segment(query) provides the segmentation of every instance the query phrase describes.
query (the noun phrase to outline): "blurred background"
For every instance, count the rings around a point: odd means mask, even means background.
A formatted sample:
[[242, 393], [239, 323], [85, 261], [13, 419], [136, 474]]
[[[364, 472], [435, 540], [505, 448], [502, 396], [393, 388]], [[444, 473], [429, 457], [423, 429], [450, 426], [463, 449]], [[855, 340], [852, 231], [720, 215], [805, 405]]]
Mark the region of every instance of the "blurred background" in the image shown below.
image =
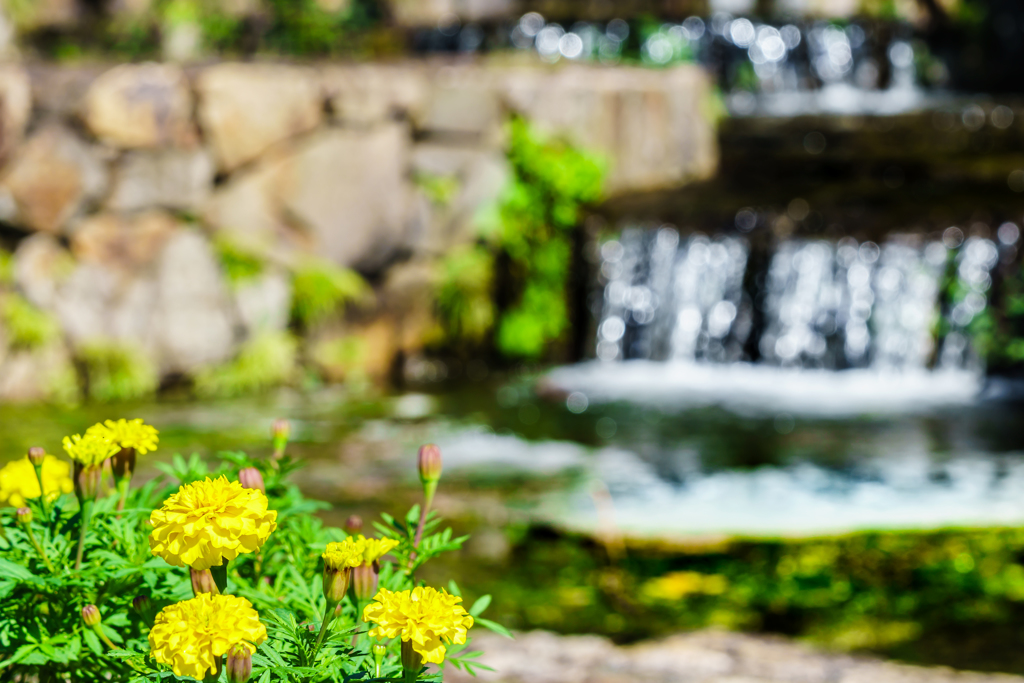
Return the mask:
[[[106, 417], [144, 418], [161, 429], [160, 459], [229, 450], [268, 451], [271, 419], [289, 418], [305, 491], [333, 502], [332, 523], [394, 510], [417, 500], [414, 449], [431, 440], [441, 445], [446, 467], [437, 507], [472, 539], [461, 555], [424, 578], [495, 596], [494, 618], [517, 630], [602, 635], [619, 645], [706, 628], [775, 635], [912, 663], [1024, 674], [1024, 382], [1024, 277], [1019, 250], [1024, 202], [1024, 7], [1011, 0], [2, 0], [0, 9], [0, 461], [15, 459], [33, 444], [58, 452], [60, 439]], [[593, 641], [554, 640], [556, 651], [592, 651]], [[753, 658], [796, 656], [771, 639]]]

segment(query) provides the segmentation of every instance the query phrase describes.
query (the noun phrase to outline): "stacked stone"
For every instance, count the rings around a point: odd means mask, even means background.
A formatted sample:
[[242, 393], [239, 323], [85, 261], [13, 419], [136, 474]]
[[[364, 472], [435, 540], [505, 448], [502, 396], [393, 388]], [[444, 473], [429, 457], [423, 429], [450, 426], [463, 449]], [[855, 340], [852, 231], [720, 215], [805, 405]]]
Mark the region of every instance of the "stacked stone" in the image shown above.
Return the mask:
[[[0, 399], [46, 398], [46, 388], [34, 378], [91, 342], [106, 339], [143, 348], [164, 375], [189, 374], [231, 358], [241, 343], [263, 330], [283, 330], [289, 322], [290, 270], [312, 256], [355, 269], [380, 282], [375, 303], [341, 333], [368, 335], [370, 375], [385, 373], [396, 353], [416, 354], [430, 325], [432, 263], [453, 246], [476, 239], [475, 215], [499, 196], [510, 174], [504, 156], [504, 123], [512, 111], [524, 115], [541, 127], [606, 155], [612, 163], [608, 191], [613, 195], [672, 188], [712, 173], [717, 162], [713, 126], [702, 114], [709, 87], [698, 68], [685, 66], [661, 71], [576, 65], [563, 67], [421, 63], [306, 66], [226, 63], [186, 70], [171, 64], [120, 65], [112, 68], [0, 65], [0, 221], [23, 234], [14, 254], [14, 285], [31, 303], [57, 317], [65, 340], [46, 349], [8, 355], [0, 364]], [[211, 241], [223, 238], [261, 256], [267, 265], [257, 278], [228, 285]], [[457, 189], [449, 201], [431, 201], [421, 181], [433, 177], [447, 178]]]

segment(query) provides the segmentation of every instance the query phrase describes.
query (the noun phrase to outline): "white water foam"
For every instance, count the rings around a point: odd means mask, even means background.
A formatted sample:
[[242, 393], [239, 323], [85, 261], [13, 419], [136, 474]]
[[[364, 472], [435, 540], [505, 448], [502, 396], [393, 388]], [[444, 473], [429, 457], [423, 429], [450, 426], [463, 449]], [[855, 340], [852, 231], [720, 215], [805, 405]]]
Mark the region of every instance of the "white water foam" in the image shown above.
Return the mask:
[[545, 376], [546, 386], [570, 394], [576, 392], [584, 394], [590, 404], [626, 401], [672, 410], [711, 406], [717, 406], [743, 414], [789, 414], [825, 417], [851, 417], [863, 415], [921, 414], [944, 408], [973, 405], [982, 387], [982, 378], [978, 373], [959, 369], [932, 371], [917, 369], [879, 371], [870, 368], [832, 371], [737, 363], [726, 365], [634, 360], [622, 362], [593, 361], [556, 368]]

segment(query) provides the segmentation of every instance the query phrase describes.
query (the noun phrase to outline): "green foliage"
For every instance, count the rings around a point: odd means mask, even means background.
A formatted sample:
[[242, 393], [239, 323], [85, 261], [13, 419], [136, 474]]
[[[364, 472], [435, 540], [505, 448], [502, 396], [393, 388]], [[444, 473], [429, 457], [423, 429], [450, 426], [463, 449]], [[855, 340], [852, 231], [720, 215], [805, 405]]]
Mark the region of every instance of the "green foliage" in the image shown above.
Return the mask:
[[510, 141], [508, 156], [515, 175], [499, 205], [500, 227], [497, 237], [500, 248], [508, 256], [517, 285], [518, 299], [502, 316], [498, 326], [497, 347], [506, 356], [536, 358], [542, 355], [548, 343], [559, 338], [568, 326], [567, 307], [569, 276], [572, 254], [572, 231], [578, 227], [583, 206], [597, 202], [601, 196], [605, 167], [595, 156], [579, 151], [564, 141], [547, 138], [537, 133], [523, 119], [514, 119], [509, 127]]
[[200, 371], [195, 378], [196, 393], [203, 397], [230, 397], [259, 392], [287, 383], [293, 377], [296, 365], [297, 343], [294, 337], [287, 332], [265, 331], [258, 334], [242, 346], [236, 358], [225, 364]]
[[78, 352], [78, 359], [84, 371], [87, 396], [93, 400], [103, 402], [122, 401], [140, 398], [154, 393], [159, 385], [159, 375], [155, 364], [145, 351], [131, 344], [107, 340], [103, 340], [84, 345]]
[[357, 300], [365, 296], [369, 290], [366, 283], [359, 274], [354, 271], [336, 266], [326, 261], [312, 260], [301, 265], [294, 271], [293, 280], [292, 319], [303, 328], [310, 328], [320, 323], [340, 309], [343, 305]]
[[[0, 538], [0, 675], [3, 680], [67, 680], [83, 682], [193, 680], [175, 678], [168, 668], [150, 657], [147, 635], [155, 613], [166, 606], [193, 597], [188, 569], [174, 567], [149, 552], [149, 514], [184, 483], [222, 475], [235, 480], [242, 468], [255, 467], [262, 472], [270, 509], [277, 511], [277, 527], [258, 553], [242, 555], [226, 566], [227, 592], [247, 598], [258, 611], [269, 637], [254, 653], [252, 681], [338, 682], [373, 678], [369, 639], [353, 594], [346, 595], [320, 649], [313, 644], [326, 610], [322, 589], [322, 553], [329, 542], [345, 539], [343, 530], [327, 526], [315, 514], [331, 506], [305, 497], [288, 479], [302, 465], [287, 455], [273, 462], [237, 452], [225, 452], [211, 466], [194, 454], [188, 460], [176, 454], [170, 463], [158, 463], [161, 476], [129, 491], [124, 510], [117, 511], [117, 494], [98, 498], [85, 539], [85, 563], [75, 569], [75, 550], [82, 519], [74, 495], [63, 495], [45, 511], [37, 498], [28, 502], [35, 515], [29, 528], [49, 562], [45, 562], [24, 528], [14, 522], [14, 509], [0, 509], [0, 522], [6, 532]], [[384, 515], [383, 533], [401, 542], [393, 553], [398, 562], [381, 560], [380, 586], [397, 591], [420, 585], [414, 571], [443, 553], [458, 551], [466, 537], [456, 537], [432, 515], [418, 548], [408, 531], [420, 514], [416, 507], [400, 520]], [[479, 666], [463, 646], [452, 646], [445, 664], [471, 671]], [[99, 630], [112, 642], [113, 650], [81, 618], [82, 606], [96, 604], [103, 618]], [[399, 642], [390, 641], [382, 673], [392, 678], [401, 674]], [[480, 626], [504, 633], [501, 626], [479, 616], [491, 601], [486, 595], [471, 606]], [[149, 598], [153, 609], [134, 609], [135, 597]], [[222, 663], [219, 674], [205, 680], [227, 681]], [[435, 680], [423, 671], [420, 680]]]
[[[973, 347], [985, 361], [990, 371], [1007, 371], [1024, 362], [1024, 264], [1002, 280], [1000, 296], [993, 299], [985, 309], [973, 318], [967, 328]], [[949, 284], [949, 298], [954, 304], [963, 300], [969, 292], [957, 281]], [[948, 323], [943, 326], [943, 331], [949, 327]]]
[[264, 272], [265, 266], [264, 260], [260, 255], [236, 242], [224, 234], [219, 234], [213, 242], [222, 268], [229, 283], [237, 285], [260, 276]]
[[476, 343], [481, 342], [493, 326], [495, 314], [493, 300], [494, 256], [488, 249], [478, 244], [454, 249], [445, 256], [441, 263], [441, 276], [436, 295], [439, 314], [449, 340]]
[[16, 349], [30, 350], [42, 347], [56, 340], [60, 333], [59, 324], [50, 315], [34, 306], [20, 295], [6, 294], [0, 304], [0, 316], [12, 347]]
[[[596, 156], [580, 151], [563, 140], [546, 137], [531, 128], [524, 120], [517, 118], [510, 122], [507, 156], [514, 174], [489, 219], [482, 227], [484, 243], [473, 248], [454, 252], [442, 263], [443, 272], [437, 297], [443, 325], [449, 340], [476, 342], [496, 322], [495, 344], [501, 353], [510, 358], [539, 358], [568, 328], [568, 290], [574, 231], [578, 229], [584, 206], [600, 200], [606, 165]], [[500, 257], [509, 267], [508, 306], [496, 314], [487, 297], [494, 294], [495, 261]]]
[[435, 206], [444, 207], [449, 206], [456, 197], [461, 187], [458, 177], [453, 176], [424, 173], [417, 173], [414, 178], [416, 184], [424, 194]]
[[[517, 541], [507, 562], [499, 571], [478, 570], [477, 590], [495, 592], [495, 613], [515, 629], [545, 629], [574, 633], [601, 633], [623, 641], [662, 636], [684, 629], [719, 628], [787, 634], [843, 650], [864, 650], [907, 659], [968, 668], [980, 667], [1024, 671], [1019, 624], [1024, 613], [1024, 531], [1019, 527], [963, 530], [868, 532], [799, 540], [775, 539], [714, 542], [704, 546], [664, 547], [653, 543], [631, 545], [621, 560], [610, 559], [606, 549], [591, 539], [536, 528]], [[975, 640], [999, 639], [1000, 646], [988, 647], [988, 655], [1007, 658], [999, 661], [972, 659], [971, 647], [954, 646], [958, 634], [970, 634]]]

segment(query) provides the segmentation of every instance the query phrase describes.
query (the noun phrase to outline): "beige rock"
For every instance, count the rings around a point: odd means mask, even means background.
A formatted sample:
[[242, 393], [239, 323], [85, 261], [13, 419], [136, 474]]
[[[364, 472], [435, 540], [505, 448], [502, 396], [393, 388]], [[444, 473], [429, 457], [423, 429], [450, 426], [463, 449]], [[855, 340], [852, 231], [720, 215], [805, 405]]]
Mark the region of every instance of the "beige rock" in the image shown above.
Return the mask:
[[174, 65], [149, 63], [140, 65], [124, 64], [110, 69], [93, 82], [83, 104], [83, 117], [91, 132], [107, 144], [124, 148], [149, 148], [172, 145], [189, 145], [195, 138], [191, 117], [193, 106], [191, 94], [184, 72]]
[[363, 64], [350, 66], [333, 66], [325, 69], [322, 78], [334, 120], [348, 126], [369, 126], [392, 118], [407, 118], [420, 114], [429, 93], [429, 85], [426, 70], [410, 65], [390, 66], [384, 65]]
[[39, 118], [46, 120], [51, 119], [80, 117], [82, 104], [93, 82], [108, 69], [96, 64], [41, 63], [32, 63], [26, 66], [31, 84], [33, 105]]
[[81, 18], [81, 9], [77, 0], [33, 0], [33, 2], [21, 5], [22, 10], [13, 15], [15, 22], [20, 30], [36, 30], [44, 28], [51, 28], [68, 27], [73, 25]]
[[414, 117], [415, 127], [429, 135], [458, 136], [472, 138], [494, 144], [498, 143], [505, 114], [494, 77], [489, 70], [469, 66], [465, 67], [446, 67], [434, 74], [429, 95], [421, 113]]
[[408, 134], [404, 125], [390, 124], [365, 133], [341, 130], [325, 132], [313, 137], [282, 165], [277, 185], [281, 205], [287, 216], [314, 237], [316, 252], [341, 265], [371, 270], [383, 264], [402, 243], [409, 221], [411, 201], [411, 189], [405, 176], [408, 163]]
[[261, 332], [285, 330], [288, 325], [291, 301], [291, 283], [286, 274], [278, 270], [272, 270], [248, 282], [240, 283], [234, 288], [233, 297], [239, 320], [249, 338]]
[[209, 242], [195, 230], [179, 230], [167, 243], [158, 258], [155, 269], [156, 297], [154, 310], [152, 336], [164, 372], [182, 371], [190, 372], [206, 365], [222, 362], [231, 356], [234, 345], [234, 333], [231, 321], [230, 303], [220, 269]]
[[319, 80], [315, 72], [305, 68], [275, 65], [222, 64], [204, 70], [198, 77], [197, 86], [200, 101], [199, 110], [200, 123], [213, 148], [220, 170], [229, 171], [255, 159], [273, 146], [317, 127], [323, 119], [323, 102]]
[[155, 207], [160, 207], [181, 210], [195, 210], [202, 206], [211, 192], [215, 171], [212, 157], [203, 149], [197, 148], [190, 150], [170, 149], [150, 151], [138, 151], [126, 153], [118, 163], [113, 174], [112, 188], [106, 203], [107, 208], [117, 211], [133, 211]]
[[32, 110], [32, 101], [31, 82], [25, 69], [16, 63], [2, 63], [0, 67], [0, 154], [5, 155], [21, 141]]
[[408, 133], [401, 124], [386, 124], [366, 132], [331, 130], [314, 135], [289, 154], [271, 159], [217, 191], [202, 214], [206, 223], [219, 230], [227, 230], [242, 244], [260, 249], [273, 259], [302, 248], [342, 265], [372, 270], [385, 262], [404, 242], [411, 217], [411, 187], [406, 176], [408, 152]]
[[156, 210], [140, 214], [132, 215], [105, 213], [92, 216], [78, 225], [72, 236], [72, 252], [80, 262], [98, 265], [108, 271], [123, 273], [142, 271], [150, 267], [178, 226], [177, 220], [167, 214]]
[[50, 310], [54, 307], [58, 287], [74, 268], [74, 261], [70, 254], [53, 236], [43, 233], [37, 233], [23, 240], [14, 253], [14, 276], [15, 284], [29, 301], [40, 308]]
[[457, 7], [457, 0], [389, 0], [391, 15], [400, 26], [413, 27], [434, 27], [449, 17], [455, 15]]
[[568, 137], [578, 144], [606, 155], [612, 163], [606, 189], [612, 194], [677, 187], [690, 180], [709, 177], [717, 166], [717, 146], [713, 124], [701, 113], [705, 98], [710, 97], [710, 85], [700, 68], [687, 65], [661, 71], [636, 68], [605, 69], [591, 66], [577, 65], [555, 70], [526, 69], [509, 71], [500, 76], [500, 89], [509, 108], [523, 114], [540, 128]]
[[0, 183], [10, 194], [16, 205], [16, 222], [32, 229], [54, 233], [60, 232], [71, 217], [89, 201], [98, 198], [105, 189], [107, 178], [106, 169], [94, 151], [67, 129], [51, 125], [31, 137], [15, 154]]
[[511, 176], [511, 170], [503, 153], [499, 150], [467, 146], [453, 145], [429, 141], [415, 145], [411, 163], [414, 172], [422, 177], [448, 178], [457, 183], [458, 189], [450, 204], [439, 205], [432, 200], [426, 208], [429, 215], [424, 233], [415, 238], [416, 248], [427, 252], [440, 253], [456, 245], [475, 239], [478, 233], [477, 220], [479, 210], [497, 201]]
[[467, 683], [471, 680], [489, 683], [748, 683], [1020, 683], [1024, 678], [999, 674], [989, 675], [892, 663], [872, 658], [826, 653], [777, 638], [718, 632], [699, 632], [673, 636], [663, 640], [622, 647], [596, 636], [561, 636], [544, 632], [517, 634], [515, 641], [488, 633], [473, 637], [473, 645], [484, 652], [479, 660], [495, 671], [479, 671], [479, 679], [454, 669], [445, 676], [454, 683]]
[[155, 0], [113, 0], [109, 7], [111, 15], [116, 16], [139, 17], [145, 15], [153, 6]]
[[76, 373], [67, 350], [60, 344], [54, 344], [41, 349], [14, 352], [0, 364], [0, 401], [9, 402], [46, 402], [69, 403], [75, 402], [79, 397]]

